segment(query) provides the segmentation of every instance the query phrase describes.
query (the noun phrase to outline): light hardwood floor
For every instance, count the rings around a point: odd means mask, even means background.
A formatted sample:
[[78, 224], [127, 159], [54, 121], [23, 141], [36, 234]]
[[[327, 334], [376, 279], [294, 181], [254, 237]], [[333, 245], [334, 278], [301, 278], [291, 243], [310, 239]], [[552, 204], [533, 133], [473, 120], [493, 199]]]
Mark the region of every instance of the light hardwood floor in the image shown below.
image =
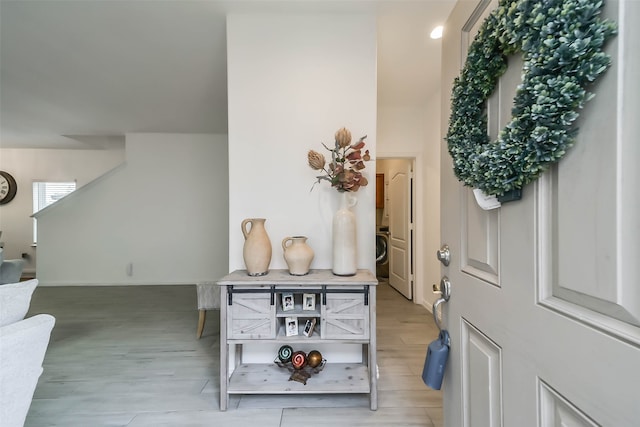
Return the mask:
[[34, 294], [29, 314], [46, 313], [54, 315], [57, 321], [44, 363], [44, 372], [39, 382], [25, 426], [31, 427], [162, 426], [287, 427], [310, 426], [415, 426], [442, 427], [442, 393], [428, 389], [420, 379], [427, 344], [438, 335], [429, 311], [409, 302], [383, 281], [378, 288], [378, 324], [379, 409], [371, 412], [367, 395], [288, 396], [231, 396], [229, 411], [219, 412], [219, 312], [210, 310], [202, 339], [195, 339], [197, 319], [195, 286], [79, 287], [39, 287]]

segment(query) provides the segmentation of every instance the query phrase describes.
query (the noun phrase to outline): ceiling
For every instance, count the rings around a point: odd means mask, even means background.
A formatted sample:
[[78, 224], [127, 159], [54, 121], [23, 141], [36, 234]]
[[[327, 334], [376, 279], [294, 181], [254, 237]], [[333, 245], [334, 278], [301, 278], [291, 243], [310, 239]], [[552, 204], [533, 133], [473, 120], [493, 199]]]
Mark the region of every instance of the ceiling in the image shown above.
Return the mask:
[[434, 26], [444, 23], [455, 0], [395, 0], [377, 1], [355, 0], [223, 1], [208, 0], [0, 0], [0, 148], [106, 148], [123, 145], [125, 132], [227, 133], [226, 13], [372, 13], [378, 17], [378, 106], [416, 107], [424, 104], [440, 83], [440, 40], [430, 40], [429, 33]]

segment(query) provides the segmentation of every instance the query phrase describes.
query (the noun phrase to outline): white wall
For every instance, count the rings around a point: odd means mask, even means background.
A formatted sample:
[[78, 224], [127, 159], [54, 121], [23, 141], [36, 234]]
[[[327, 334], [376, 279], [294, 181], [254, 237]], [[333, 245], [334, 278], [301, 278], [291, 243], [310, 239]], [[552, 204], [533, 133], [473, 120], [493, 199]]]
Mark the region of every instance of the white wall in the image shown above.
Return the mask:
[[[44, 210], [38, 217], [39, 224], [38, 251], [40, 258], [36, 275], [43, 285], [104, 284], [183, 284], [214, 280], [227, 273], [228, 223], [227, 199], [228, 195], [227, 141], [225, 135], [145, 134], [128, 134], [126, 148], [126, 164], [108, 175], [73, 193], [65, 200]], [[127, 265], [132, 264], [132, 276], [127, 276]]]
[[436, 259], [436, 252], [443, 243], [440, 236], [440, 165], [441, 137], [440, 120], [441, 116], [440, 99], [441, 93], [439, 90], [429, 101], [425, 115], [425, 121], [427, 125], [426, 136], [424, 145], [423, 166], [424, 198], [421, 205], [423, 209], [422, 223], [424, 224], [424, 246], [417, 263], [424, 269], [423, 294], [423, 304], [430, 310], [433, 303], [439, 296], [432, 293], [432, 285], [440, 282], [442, 264]]
[[0, 207], [0, 228], [3, 232], [1, 239], [4, 243], [4, 252], [5, 258], [20, 258], [22, 253], [28, 254], [25, 272], [35, 272], [37, 250], [32, 247], [33, 241], [33, 220], [31, 216], [33, 212], [32, 185], [33, 181], [76, 181], [78, 188], [86, 184], [124, 161], [124, 150], [63, 150], [41, 149], [0, 149], [0, 169], [9, 172], [16, 179], [18, 190], [16, 197], [9, 203]]
[[415, 256], [415, 301], [430, 309], [435, 297], [431, 290], [432, 284], [440, 282], [440, 266], [435, 257], [435, 252], [440, 246], [440, 97], [439, 91], [431, 96], [422, 107], [408, 106], [378, 106], [378, 143], [377, 147], [378, 157], [382, 159], [393, 158], [415, 158], [414, 181], [414, 188], [416, 203], [415, 231], [416, 235]]
[[[244, 268], [242, 249], [244, 242], [239, 223], [245, 218], [264, 217], [273, 248], [271, 269], [286, 268], [282, 253], [281, 242], [284, 237], [305, 234], [316, 255], [311, 268], [331, 268], [331, 221], [338, 204], [338, 193], [323, 181], [310, 192], [316, 173], [307, 164], [308, 149], [323, 150], [321, 142], [332, 144], [335, 131], [343, 126], [349, 128], [355, 138], [368, 134], [367, 147], [375, 158], [376, 147], [376, 39], [375, 18], [371, 16], [321, 15], [230, 15], [227, 21], [228, 43], [230, 206], [229, 269], [234, 270]], [[371, 184], [357, 192], [358, 244], [358, 267], [375, 271], [375, 162], [369, 162], [364, 172]]]

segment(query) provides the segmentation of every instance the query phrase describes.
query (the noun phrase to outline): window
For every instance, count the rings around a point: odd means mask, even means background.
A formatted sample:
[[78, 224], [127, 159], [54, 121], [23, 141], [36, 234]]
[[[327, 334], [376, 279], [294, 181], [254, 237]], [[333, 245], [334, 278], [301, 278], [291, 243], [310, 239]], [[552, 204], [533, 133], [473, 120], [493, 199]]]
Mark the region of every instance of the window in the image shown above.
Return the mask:
[[[33, 182], [33, 212], [35, 213], [54, 203], [65, 196], [72, 192], [76, 189], [76, 182]], [[34, 217], [33, 228], [33, 240], [35, 244], [37, 241], [37, 221]]]

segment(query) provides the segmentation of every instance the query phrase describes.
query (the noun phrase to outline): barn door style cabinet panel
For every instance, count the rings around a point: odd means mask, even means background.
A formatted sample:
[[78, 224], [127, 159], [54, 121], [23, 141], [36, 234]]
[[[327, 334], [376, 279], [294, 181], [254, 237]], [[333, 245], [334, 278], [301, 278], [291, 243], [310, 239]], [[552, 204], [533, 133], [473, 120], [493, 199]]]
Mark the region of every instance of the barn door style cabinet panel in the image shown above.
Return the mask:
[[[221, 384], [220, 409], [226, 411], [230, 394], [302, 394], [347, 393], [370, 394], [370, 409], [377, 410], [376, 341], [376, 278], [369, 270], [359, 270], [353, 277], [334, 276], [330, 270], [312, 270], [306, 276], [292, 276], [285, 270], [271, 270], [266, 276], [250, 277], [245, 270], [237, 270], [217, 281], [221, 293], [220, 352], [220, 378]], [[290, 380], [290, 371], [277, 364], [276, 354], [272, 363], [242, 363], [242, 345], [251, 343], [290, 345], [294, 350], [298, 346], [309, 344], [361, 344], [363, 349], [362, 363], [333, 363], [328, 359], [322, 369], [305, 382]]]

